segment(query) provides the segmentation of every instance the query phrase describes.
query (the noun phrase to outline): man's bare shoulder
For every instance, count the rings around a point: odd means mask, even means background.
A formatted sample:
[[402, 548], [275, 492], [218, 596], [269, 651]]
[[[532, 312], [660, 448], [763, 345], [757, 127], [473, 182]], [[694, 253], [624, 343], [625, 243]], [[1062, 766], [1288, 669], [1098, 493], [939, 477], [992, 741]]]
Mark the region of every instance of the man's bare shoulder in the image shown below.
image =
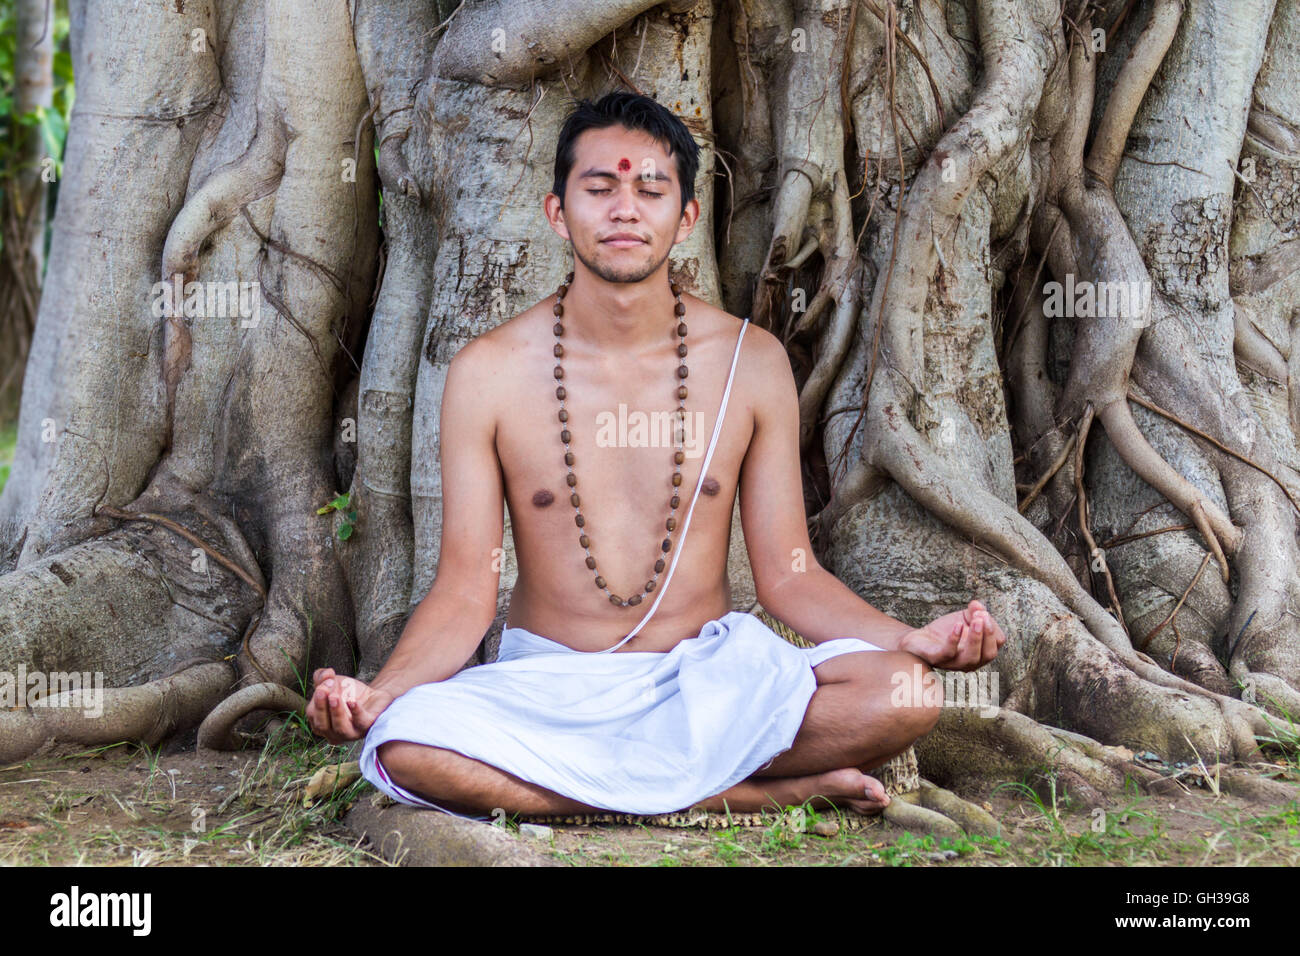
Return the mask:
[[504, 370], [510, 362], [512, 354], [518, 354], [527, 344], [536, 340], [544, 332], [549, 336], [553, 325], [553, 296], [549, 296], [471, 340], [461, 350], [466, 356], [467, 363], [485, 366], [498, 373]]
[[[537, 339], [547, 316], [552, 315], [549, 301], [544, 300], [468, 341], [453, 356], [448, 373], [444, 403], [451, 401], [474, 409], [473, 420], [495, 437], [504, 413], [519, 399], [510, 392], [524, 379], [519, 368], [529, 351], [526, 344]], [[551, 323], [546, 323], [545, 327], [548, 335]]]
[[[787, 351], [778, 336], [751, 321], [747, 325], [737, 361], [728, 417], [733, 419], [744, 413], [752, 423], [750, 441], [762, 423], [773, 421], [790, 403], [797, 404], [797, 393]], [[717, 352], [723, 362], [721, 373], [724, 380], [729, 369], [732, 354], [744, 320], [708, 303], [683, 295], [687, 307], [687, 320], [691, 335], [702, 332], [709, 337], [718, 337]]]
[[775, 372], [789, 371], [789, 359], [785, 347], [776, 335], [751, 321], [746, 330], [742, 353], [746, 360], [745, 365], [751, 376], [761, 381]]
[[[751, 321], [746, 328], [740, 356], [737, 362], [735, 388], [742, 388], [757, 399], [771, 392], [771, 386], [791, 374], [788, 355], [780, 339], [771, 332]], [[722, 310], [710, 306], [705, 313], [714, 327], [720, 330], [733, 348], [744, 320]]]
[[735, 387], [747, 397], [754, 424], [754, 435], [764, 424], [780, 419], [790, 406], [798, 404], [798, 393], [786, 347], [776, 335], [751, 321], [746, 329], [741, 358], [737, 366]]

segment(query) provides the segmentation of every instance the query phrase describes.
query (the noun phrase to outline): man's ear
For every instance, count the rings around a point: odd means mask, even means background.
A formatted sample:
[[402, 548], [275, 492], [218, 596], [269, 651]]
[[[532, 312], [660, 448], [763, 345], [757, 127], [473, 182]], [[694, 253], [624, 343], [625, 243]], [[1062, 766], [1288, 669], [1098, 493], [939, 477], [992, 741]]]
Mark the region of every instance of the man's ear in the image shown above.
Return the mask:
[[687, 202], [682, 214], [674, 243], [680, 243], [689, 237], [700, 215], [700, 206], [698, 200], [694, 197]]
[[572, 239], [564, 221], [564, 213], [560, 197], [553, 192], [549, 192], [544, 200], [544, 211], [550, 226], [562, 239], [567, 240]]

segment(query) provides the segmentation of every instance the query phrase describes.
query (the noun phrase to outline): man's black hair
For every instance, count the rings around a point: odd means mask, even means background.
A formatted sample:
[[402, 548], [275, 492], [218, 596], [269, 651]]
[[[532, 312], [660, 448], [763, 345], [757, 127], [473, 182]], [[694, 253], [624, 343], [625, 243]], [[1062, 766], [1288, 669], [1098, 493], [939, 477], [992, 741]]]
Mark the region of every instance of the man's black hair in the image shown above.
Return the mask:
[[553, 191], [557, 194], [563, 209], [566, 184], [574, 162], [576, 140], [581, 133], [593, 129], [602, 129], [617, 125], [647, 133], [659, 142], [676, 162], [681, 191], [683, 213], [687, 203], [694, 197], [694, 184], [699, 162], [699, 148], [686, 125], [668, 109], [650, 97], [628, 91], [610, 92], [594, 102], [588, 99], [581, 99], [566, 119], [558, 138], [555, 158]]

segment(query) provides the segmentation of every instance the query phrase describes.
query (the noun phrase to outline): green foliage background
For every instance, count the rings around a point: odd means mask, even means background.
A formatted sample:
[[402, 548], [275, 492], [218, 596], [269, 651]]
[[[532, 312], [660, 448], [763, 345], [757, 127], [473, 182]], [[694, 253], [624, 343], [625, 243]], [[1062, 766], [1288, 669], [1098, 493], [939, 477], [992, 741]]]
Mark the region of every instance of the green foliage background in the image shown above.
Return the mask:
[[[30, 135], [40, 136], [43, 142], [43, 154], [53, 158], [55, 180], [49, 184], [45, 237], [46, 263], [52, 231], [53, 210], [63, 172], [63, 159], [70, 114], [75, 97], [72, 64], [68, 43], [70, 25], [66, 0], [55, 0], [54, 29], [55, 52], [53, 60], [54, 88], [51, 107], [38, 109], [19, 115], [14, 112], [15, 84], [15, 62], [17, 54], [16, 14], [14, 0], [0, 0], [0, 123], [8, 134], [0, 143], [0, 204], [8, 206], [11, 180], [22, 172], [24, 145]], [[13, 458], [16, 435], [16, 419], [0, 422], [0, 491], [8, 478]], [[0, 254], [3, 254], [3, 231], [0, 229]]]

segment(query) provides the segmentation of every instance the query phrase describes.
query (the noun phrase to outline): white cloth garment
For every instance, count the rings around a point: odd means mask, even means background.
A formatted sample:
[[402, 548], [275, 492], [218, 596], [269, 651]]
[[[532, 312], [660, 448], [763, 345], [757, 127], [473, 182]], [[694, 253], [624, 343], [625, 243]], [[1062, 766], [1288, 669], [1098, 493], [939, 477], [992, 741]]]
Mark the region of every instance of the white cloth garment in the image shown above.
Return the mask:
[[817, 685], [813, 667], [834, 655], [883, 649], [855, 637], [836, 638], [807, 649], [796, 648], [751, 614], [735, 611], [706, 623], [698, 636], [684, 640], [668, 652], [614, 652], [641, 631], [659, 606], [679, 559], [702, 483], [720, 435], [748, 320], [742, 323], [712, 436], [667, 574], [650, 609], [634, 629], [611, 648], [587, 653], [515, 626], [503, 629], [497, 661], [465, 669], [448, 679], [416, 686], [392, 702], [367, 732], [360, 761], [363, 776], [396, 801], [451, 812], [393, 783], [378, 758], [378, 747], [389, 741], [406, 741], [453, 750], [585, 804], [623, 813], [650, 814], [682, 810], [747, 778], [791, 747]]
[[751, 776], [791, 747], [817, 685], [813, 666], [841, 654], [882, 649], [856, 637], [837, 638], [803, 650], [789, 643], [752, 614], [734, 611], [705, 624], [698, 637], [683, 640], [668, 652], [584, 653], [516, 626], [503, 629], [497, 662], [467, 668], [447, 680], [418, 685], [394, 701], [369, 729], [359, 763], [364, 777], [398, 802], [450, 812], [392, 782], [378, 758], [378, 748], [387, 741], [404, 740], [456, 751], [584, 804], [624, 813], [651, 814], [685, 809]]

